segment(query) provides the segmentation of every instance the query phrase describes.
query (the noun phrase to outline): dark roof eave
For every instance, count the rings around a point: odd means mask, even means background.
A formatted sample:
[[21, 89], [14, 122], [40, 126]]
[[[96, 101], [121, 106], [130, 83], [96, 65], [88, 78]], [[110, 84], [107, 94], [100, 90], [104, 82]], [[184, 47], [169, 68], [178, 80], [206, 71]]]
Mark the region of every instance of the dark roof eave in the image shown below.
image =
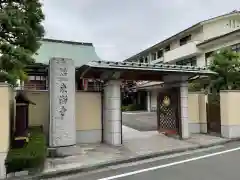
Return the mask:
[[206, 74], [204, 75], [216, 74], [216, 73], [211, 71], [204, 67], [184, 66], [176, 65], [162, 64], [154, 65], [135, 63], [118, 62], [102, 61], [93, 61], [83, 66], [79, 69], [81, 69], [84, 71], [88, 69], [89, 70], [93, 68], [96, 69], [100, 69], [105, 70], [109, 69], [114, 70], [122, 70], [141, 71], [151, 71], [156, 72], [170, 73], [174, 73], [197, 74]]
[[73, 41], [59, 40], [55, 39], [43, 38], [42, 41], [50, 42], [57, 43], [69, 44], [74, 45], [78, 45], [89, 46], [93, 46], [93, 44], [92, 43], [80, 42]]

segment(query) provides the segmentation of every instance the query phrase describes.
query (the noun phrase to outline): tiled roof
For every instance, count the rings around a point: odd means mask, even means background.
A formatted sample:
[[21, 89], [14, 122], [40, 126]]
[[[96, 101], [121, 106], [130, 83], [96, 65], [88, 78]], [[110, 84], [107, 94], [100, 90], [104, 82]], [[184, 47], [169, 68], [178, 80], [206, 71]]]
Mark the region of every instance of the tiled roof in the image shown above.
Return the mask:
[[126, 62], [122, 62], [104, 61], [92, 61], [85, 65], [88, 66], [91, 68], [97, 68], [112, 69], [116, 69], [135, 70], [143, 70], [150, 71], [169, 72], [176, 72], [187, 73], [206, 74], [216, 74], [216, 73], [209, 70], [205, 67], [189, 66], [176, 65], [168, 64], [163, 64], [165, 63], [159, 64], [155, 64], [153, 65], [144, 63]]

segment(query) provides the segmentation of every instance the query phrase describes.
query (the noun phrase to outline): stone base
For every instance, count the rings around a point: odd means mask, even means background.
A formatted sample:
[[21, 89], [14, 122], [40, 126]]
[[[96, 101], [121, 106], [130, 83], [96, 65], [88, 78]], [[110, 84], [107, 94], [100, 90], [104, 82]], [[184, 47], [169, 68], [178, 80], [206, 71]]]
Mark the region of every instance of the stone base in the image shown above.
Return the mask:
[[200, 133], [200, 123], [189, 123], [189, 132], [192, 133]]
[[228, 125], [222, 125], [221, 128], [221, 133], [222, 137], [229, 138], [240, 138], [240, 125], [232, 125], [226, 126]]
[[102, 141], [102, 130], [86, 130], [84, 131], [77, 131], [76, 138], [77, 143], [101, 143]]
[[68, 146], [66, 147], [62, 147], [52, 148], [48, 148], [48, 156], [52, 158], [63, 157], [71, 156], [75, 155], [80, 154], [82, 153], [82, 149], [78, 146]]
[[200, 126], [200, 132], [203, 133], [207, 133], [208, 131], [207, 127], [207, 123], [201, 123]]
[[7, 156], [7, 153], [0, 153], [0, 179], [5, 179], [6, 177], [6, 173], [5, 160]]
[[207, 133], [207, 123], [189, 123], [189, 132], [192, 133]]
[[120, 146], [122, 145], [121, 138], [121, 133], [106, 133], [104, 136], [104, 142], [107, 144], [116, 146]]

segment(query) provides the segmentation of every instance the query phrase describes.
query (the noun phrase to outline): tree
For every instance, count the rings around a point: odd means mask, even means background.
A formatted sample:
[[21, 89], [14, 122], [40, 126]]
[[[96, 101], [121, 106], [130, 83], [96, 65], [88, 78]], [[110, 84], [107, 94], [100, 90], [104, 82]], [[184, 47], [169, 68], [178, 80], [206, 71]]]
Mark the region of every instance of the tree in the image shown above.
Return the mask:
[[224, 48], [219, 51], [214, 53], [211, 58], [212, 59], [209, 67], [208, 68], [218, 74], [211, 76], [207, 78], [206, 77], [197, 79], [192, 81], [189, 85], [189, 90], [192, 91], [199, 91], [203, 89], [205, 89], [205, 91], [211, 90], [213, 92], [218, 92], [221, 90], [236, 89], [240, 89], [240, 54], [236, 52], [234, 52], [230, 49], [228, 48]]
[[39, 40], [44, 36], [44, 28], [41, 23], [44, 19], [44, 15], [42, 11], [42, 6], [39, 0], [1, 0], [0, 3], [0, 81], [7, 81], [14, 85], [17, 79], [21, 79], [22, 80], [26, 77], [25, 73], [25, 69], [27, 65], [34, 63], [32, 56], [37, 51], [40, 46]]
[[209, 67], [209, 69], [217, 73], [217, 75], [213, 76], [210, 77], [209, 87], [214, 91], [215, 91], [219, 92], [220, 90], [239, 89], [240, 89], [240, 54], [236, 52], [234, 52], [230, 49], [223, 49], [218, 52], [214, 53], [212, 61]]

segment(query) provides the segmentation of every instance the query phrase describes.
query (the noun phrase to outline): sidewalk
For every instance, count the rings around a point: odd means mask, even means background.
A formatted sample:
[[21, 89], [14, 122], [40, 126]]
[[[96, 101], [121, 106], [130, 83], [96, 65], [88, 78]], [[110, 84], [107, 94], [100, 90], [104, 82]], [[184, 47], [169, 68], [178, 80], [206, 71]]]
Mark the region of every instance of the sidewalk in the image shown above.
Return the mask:
[[123, 127], [124, 139], [122, 147], [115, 147], [104, 144], [81, 144], [75, 147], [72, 153], [75, 155], [62, 158], [47, 159], [44, 170], [41, 174], [36, 176], [41, 179], [54, 177], [63, 175], [67, 173], [75, 173], [93, 170], [119, 164], [133, 162], [146, 159], [169, 154], [192, 150], [199, 148], [209, 147], [214, 145], [223, 144], [229, 141], [228, 139], [225, 139], [208, 135], [198, 134], [192, 134], [190, 139], [186, 140], [181, 140], [165, 136], [166, 135], [159, 134], [155, 131], [145, 132], [141, 132], [127, 127]]
[[199, 134], [194, 134], [190, 139], [186, 140], [180, 140], [172, 138], [159, 134], [154, 134], [154, 132], [150, 132], [148, 135], [142, 136], [139, 138], [133, 138], [124, 140], [123, 146], [119, 147], [114, 147], [103, 144], [88, 145], [88, 144], [78, 146], [80, 154], [69, 157], [56, 159], [49, 159], [47, 160], [44, 172], [41, 175], [41, 177], [50, 177], [60, 175], [67, 173], [83, 172], [118, 164], [131, 162], [173, 153], [181, 152], [194, 149], [207, 147], [225, 143], [230, 140], [207, 135]]

